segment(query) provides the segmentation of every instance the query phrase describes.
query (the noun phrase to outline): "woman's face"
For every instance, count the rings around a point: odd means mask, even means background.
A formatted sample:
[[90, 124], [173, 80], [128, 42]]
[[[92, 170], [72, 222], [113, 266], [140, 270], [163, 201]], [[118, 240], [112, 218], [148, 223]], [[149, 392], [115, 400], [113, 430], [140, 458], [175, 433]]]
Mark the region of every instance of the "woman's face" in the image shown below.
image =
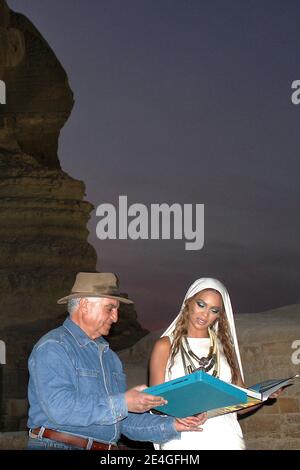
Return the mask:
[[220, 294], [212, 290], [205, 290], [198, 293], [193, 300], [189, 303], [188, 314], [188, 336], [195, 337], [208, 337], [208, 328], [219, 318], [223, 311], [223, 305], [222, 298]]

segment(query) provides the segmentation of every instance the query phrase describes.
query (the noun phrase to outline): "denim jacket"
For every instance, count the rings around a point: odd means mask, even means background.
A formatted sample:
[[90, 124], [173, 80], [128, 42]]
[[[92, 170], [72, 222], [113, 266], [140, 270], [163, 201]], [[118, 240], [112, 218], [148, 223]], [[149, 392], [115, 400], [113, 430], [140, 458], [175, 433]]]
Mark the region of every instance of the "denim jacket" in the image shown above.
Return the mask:
[[118, 357], [109, 347], [108, 343], [101, 337], [95, 340], [90, 339], [80, 327], [68, 317], [62, 326], [51, 331], [41, 338], [34, 347], [29, 359], [29, 369], [30, 375], [28, 391], [30, 407], [29, 412], [28, 427], [32, 429], [40, 426], [99, 440], [106, 443], [116, 443], [122, 434], [133, 440], [157, 442], [162, 443], [172, 439], [180, 439], [180, 434], [174, 429], [174, 419], [169, 417], [154, 415], [147, 413], [129, 413], [125, 399], [126, 381], [121, 362]]

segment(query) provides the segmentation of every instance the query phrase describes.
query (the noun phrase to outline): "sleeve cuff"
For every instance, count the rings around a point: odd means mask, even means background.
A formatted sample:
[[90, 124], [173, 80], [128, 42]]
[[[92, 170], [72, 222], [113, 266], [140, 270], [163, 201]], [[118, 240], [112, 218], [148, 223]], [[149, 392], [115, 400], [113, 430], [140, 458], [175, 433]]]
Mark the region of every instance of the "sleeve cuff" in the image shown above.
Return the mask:
[[114, 417], [116, 422], [120, 421], [127, 417], [128, 413], [128, 409], [127, 404], [125, 398], [125, 394], [119, 394], [111, 396], [112, 405], [112, 410], [115, 416]]
[[181, 432], [178, 432], [175, 428], [175, 419], [171, 417], [166, 417], [164, 421], [160, 424], [162, 434], [164, 437], [164, 442], [175, 439], [180, 439], [181, 435]]

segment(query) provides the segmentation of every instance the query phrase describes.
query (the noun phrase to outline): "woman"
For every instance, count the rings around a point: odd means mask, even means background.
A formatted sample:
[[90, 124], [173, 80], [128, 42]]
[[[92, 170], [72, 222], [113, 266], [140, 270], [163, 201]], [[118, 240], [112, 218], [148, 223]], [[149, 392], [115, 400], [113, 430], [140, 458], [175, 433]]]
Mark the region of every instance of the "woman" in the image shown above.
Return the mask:
[[[232, 309], [229, 295], [223, 284], [217, 280], [209, 278], [201, 278], [192, 284], [185, 297], [179, 314], [153, 347], [150, 363], [150, 385], [154, 385], [186, 375], [200, 368], [224, 381], [244, 387], [243, 374]], [[245, 445], [241, 429], [235, 412], [208, 419], [202, 426], [203, 432], [183, 432], [180, 440], [170, 441], [160, 447], [156, 445], [156, 449], [195, 449], [244, 449]]]

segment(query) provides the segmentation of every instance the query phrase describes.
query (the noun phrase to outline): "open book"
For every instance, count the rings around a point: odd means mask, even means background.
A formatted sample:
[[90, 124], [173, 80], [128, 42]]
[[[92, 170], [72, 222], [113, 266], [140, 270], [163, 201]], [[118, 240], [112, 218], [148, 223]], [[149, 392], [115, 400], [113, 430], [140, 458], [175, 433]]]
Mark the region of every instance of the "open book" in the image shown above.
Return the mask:
[[153, 409], [161, 413], [181, 418], [194, 415], [206, 411], [210, 417], [232, 412], [261, 403], [268, 398], [271, 393], [288, 384], [297, 376], [289, 377], [285, 379], [267, 381], [254, 385], [249, 389], [245, 389], [225, 382], [208, 374], [201, 370], [146, 389], [142, 392], [164, 397], [169, 402], [165, 405], [157, 407]]
[[240, 403], [232, 406], [222, 407], [215, 409], [207, 411], [208, 417], [209, 418], [237, 411], [245, 408], [249, 408], [256, 405], [260, 404], [265, 401], [269, 398], [271, 394], [275, 392], [281, 388], [286, 386], [292, 384], [294, 379], [299, 377], [299, 374], [297, 374], [284, 379], [277, 379], [267, 380], [256, 384], [251, 386], [247, 389], [233, 385], [231, 385], [247, 393], [247, 403]]

